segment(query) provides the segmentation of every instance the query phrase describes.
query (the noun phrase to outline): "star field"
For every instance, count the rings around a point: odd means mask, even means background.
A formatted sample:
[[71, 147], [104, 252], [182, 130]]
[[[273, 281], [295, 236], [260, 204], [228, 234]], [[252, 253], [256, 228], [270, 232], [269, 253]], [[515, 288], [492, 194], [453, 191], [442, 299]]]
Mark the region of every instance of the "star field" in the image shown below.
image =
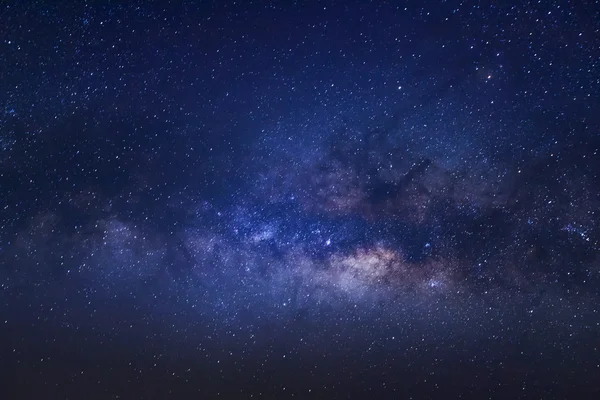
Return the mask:
[[372, 2], [362, 1], [182, 2], [64, 3], [10, 2], [0, 6], [0, 241], [0, 357], [5, 398], [118, 399], [193, 398], [597, 398], [600, 393], [600, 210], [600, 2], [537, 2], [439, 1]]

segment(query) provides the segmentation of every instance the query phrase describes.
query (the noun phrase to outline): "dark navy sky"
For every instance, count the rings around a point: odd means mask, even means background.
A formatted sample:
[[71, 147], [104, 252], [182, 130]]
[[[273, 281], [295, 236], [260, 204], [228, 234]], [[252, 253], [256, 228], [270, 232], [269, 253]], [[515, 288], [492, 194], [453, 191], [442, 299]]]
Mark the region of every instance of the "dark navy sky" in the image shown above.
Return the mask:
[[325, 398], [599, 398], [600, 280], [600, 5], [597, 1], [499, 2], [480, 1], [332, 2], [304, 1], [90, 2], [66, 3], [14, 1], [0, 4], [0, 353], [3, 398]]

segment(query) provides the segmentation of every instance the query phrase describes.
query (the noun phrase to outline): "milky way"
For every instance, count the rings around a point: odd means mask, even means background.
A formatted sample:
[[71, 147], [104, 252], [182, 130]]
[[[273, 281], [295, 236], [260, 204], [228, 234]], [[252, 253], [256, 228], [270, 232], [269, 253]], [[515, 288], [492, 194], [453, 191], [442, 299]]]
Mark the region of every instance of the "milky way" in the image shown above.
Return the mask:
[[337, 398], [542, 397], [599, 396], [600, 182], [600, 5], [563, 2], [506, 4], [444, 1], [378, 5], [364, 2], [300, 3], [207, 2], [165, 6], [153, 3], [59, 6], [36, 2], [2, 5], [0, 92], [0, 261], [1, 358], [9, 398], [48, 395], [58, 398], [184, 398], [212, 397]]

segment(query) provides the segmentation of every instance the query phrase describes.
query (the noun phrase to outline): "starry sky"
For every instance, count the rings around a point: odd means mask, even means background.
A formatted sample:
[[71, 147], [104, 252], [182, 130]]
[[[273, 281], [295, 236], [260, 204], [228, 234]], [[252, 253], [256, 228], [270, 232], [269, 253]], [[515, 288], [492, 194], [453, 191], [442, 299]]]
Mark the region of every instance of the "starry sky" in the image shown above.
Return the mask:
[[600, 2], [596, 1], [222, 1], [45, 2], [8, 1], [0, 4], [0, 389], [4, 398], [116, 399], [215, 398], [599, 398], [600, 389]]

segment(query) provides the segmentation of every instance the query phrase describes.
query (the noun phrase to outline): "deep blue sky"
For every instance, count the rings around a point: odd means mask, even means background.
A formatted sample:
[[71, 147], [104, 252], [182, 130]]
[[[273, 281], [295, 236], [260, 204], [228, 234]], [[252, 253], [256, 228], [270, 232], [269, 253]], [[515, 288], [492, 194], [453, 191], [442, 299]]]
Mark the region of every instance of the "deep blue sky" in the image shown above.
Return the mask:
[[2, 382], [7, 398], [288, 398], [442, 398], [598, 397], [600, 246], [600, 4], [596, 2], [541, 2], [431, 1], [383, 2], [201, 1], [197, 2], [91, 2], [85, 3], [7, 2], [0, 10], [0, 305]]

